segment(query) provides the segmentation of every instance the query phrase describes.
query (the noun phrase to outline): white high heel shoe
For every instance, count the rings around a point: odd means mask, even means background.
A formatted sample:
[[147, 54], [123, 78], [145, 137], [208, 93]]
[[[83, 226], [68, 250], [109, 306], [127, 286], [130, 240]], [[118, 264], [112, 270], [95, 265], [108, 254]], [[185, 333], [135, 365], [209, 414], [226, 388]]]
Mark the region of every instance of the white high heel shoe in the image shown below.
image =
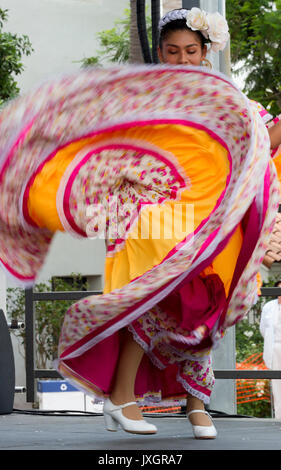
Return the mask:
[[[193, 432], [195, 438], [200, 439], [215, 439], [217, 435], [216, 427], [212, 424], [211, 426], [205, 426], [193, 425], [191, 422], [192, 426]], [[203, 413], [207, 415], [211, 420], [211, 418], [208, 412], [204, 410], [191, 410], [191, 411], [187, 413], [187, 415], [188, 419], [190, 415], [194, 413]]]
[[157, 427], [149, 423], [144, 420], [134, 420], [126, 418], [122, 413], [122, 409], [126, 407], [137, 403], [135, 402], [131, 402], [120, 405], [114, 405], [108, 397], [104, 403], [103, 412], [105, 421], [106, 429], [109, 431], [117, 431], [119, 424], [123, 430], [129, 433], [138, 434], [155, 434], [157, 431]]

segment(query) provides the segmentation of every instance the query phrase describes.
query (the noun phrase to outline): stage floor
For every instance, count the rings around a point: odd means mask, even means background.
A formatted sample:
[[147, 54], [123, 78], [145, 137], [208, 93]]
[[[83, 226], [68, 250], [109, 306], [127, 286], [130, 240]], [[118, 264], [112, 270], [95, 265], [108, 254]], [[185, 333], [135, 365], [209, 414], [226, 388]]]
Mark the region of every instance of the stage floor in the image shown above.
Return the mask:
[[109, 432], [104, 429], [103, 416], [99, 415], [92, 416], [65, 414], [55, 415], [25, 414], [15, 412], [0, 416], [0, 450], [94, 450], [104, 455], [104, 451], [139, 450], [146, 454], [151, 450], [165, 451], [214, 450], [281, 450], [281, 420], [249, 418], [215, 418], [214, 422], [218, 432], [218, 437], [214, 440], [194, 440], [191, 426], [184, 416], [172, 417], [168, 416], [146, 417], [147, 420], [155, 424], [158, 428], [158, 434], [151, 436], [133, 435], [120, 430], [116, 432]]

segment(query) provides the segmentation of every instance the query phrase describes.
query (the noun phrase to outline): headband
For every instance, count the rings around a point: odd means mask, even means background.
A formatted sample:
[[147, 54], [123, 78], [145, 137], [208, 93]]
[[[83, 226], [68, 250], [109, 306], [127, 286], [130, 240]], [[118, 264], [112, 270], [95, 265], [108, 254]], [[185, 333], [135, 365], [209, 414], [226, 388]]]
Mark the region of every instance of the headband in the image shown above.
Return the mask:
[[194, 31], [198, 31], [202, 33], [203, 36], [211, 42], [211, 49], [216, 52], [224, 49], [230, 36], [227, 22], [223, 16], [219, 13], [207, 13], [199, 8], [193, 7], [191, 10], [181, 9], [172, 10], [163, 16], [159, 23], [159, 29], [160, 33], [164, 26], [169, 23], [176, 20], [186, 20], [187, 27]]

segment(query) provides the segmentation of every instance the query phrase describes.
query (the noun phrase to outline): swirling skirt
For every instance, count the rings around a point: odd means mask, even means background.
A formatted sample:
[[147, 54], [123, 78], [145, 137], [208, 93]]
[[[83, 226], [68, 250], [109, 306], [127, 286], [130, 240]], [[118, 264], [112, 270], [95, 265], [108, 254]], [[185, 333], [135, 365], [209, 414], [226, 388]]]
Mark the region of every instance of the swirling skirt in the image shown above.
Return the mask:
[[76, 237], [103, 237], [106, 245], [104, 295], [90, 296], [75, 303], [66, 313], [60, 340], [57, 367], [60, 373], [88, 393], [106, 396], [111, 392], [124, 329], [128, 329], [145, 351], [137, 376], [135, 390], [137, 397], [155, 400], [178, 399], [188, 391], [208, 402], [214, 382], [210, 358], [211, 349], [219, 343], [227, 328], [243, 317], [254, 302], [257, 290], [257, 275], [274, 221], [279, 201], [279, 187], [275, 168], [270, 159], [269, 137], [258, 111], [226, 77], [200, 68], [157, 66], [143, 66], [106, 69], [92, 69], [46, 83], [30, 94], [14, 101], [4, 108], [0, 116], [1, 169], [0, 244], [0, 260], [7, 273], [24, 285], [33, 284], [42, 265], [54, 233], [62, 230]]

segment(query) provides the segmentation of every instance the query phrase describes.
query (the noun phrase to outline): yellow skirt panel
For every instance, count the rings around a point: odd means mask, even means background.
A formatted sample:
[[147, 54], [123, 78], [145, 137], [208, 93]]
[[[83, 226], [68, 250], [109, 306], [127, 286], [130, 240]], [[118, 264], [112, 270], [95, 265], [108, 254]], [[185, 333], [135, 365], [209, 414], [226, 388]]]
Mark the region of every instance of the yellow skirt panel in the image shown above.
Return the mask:
[[[115, 140], [121, 144], [124, 139], [142, 147], [146, 145], [150, 148], [160, 148], [160, 153], [172, 154], [172, 161], [188, 183], [177, 201], [167, 201], [160, 205], [144, 207], [137, 222], [130, 232], [123, 248], [112, 256], [107, 257], [105, 267], [105, 293], [121, 287], [161, 262], [187, 235], [191, 234], [214, 209], [218, 199], [225, 188], [229, 169], [229, 163], [226, 149], [204, 131], [181, 125], [159, 124], [105, 132], [87, 139], [82, 139], [59, 150], [53, 158], [46, 163], [35, 179], [29, 193], [28, 207], [29, 215], [39, 227], [46, 227], [52, 231], [63, 230], [56, 207], [56, 196], [63, 174], [78, 152], [87, 146], [99, 144], [109, 140]], [[228, 292], [237, 257], [243, 240], [241, 229], [238, 228], [225, 249], [214, 261], [209, 268], [220, 275]]]

